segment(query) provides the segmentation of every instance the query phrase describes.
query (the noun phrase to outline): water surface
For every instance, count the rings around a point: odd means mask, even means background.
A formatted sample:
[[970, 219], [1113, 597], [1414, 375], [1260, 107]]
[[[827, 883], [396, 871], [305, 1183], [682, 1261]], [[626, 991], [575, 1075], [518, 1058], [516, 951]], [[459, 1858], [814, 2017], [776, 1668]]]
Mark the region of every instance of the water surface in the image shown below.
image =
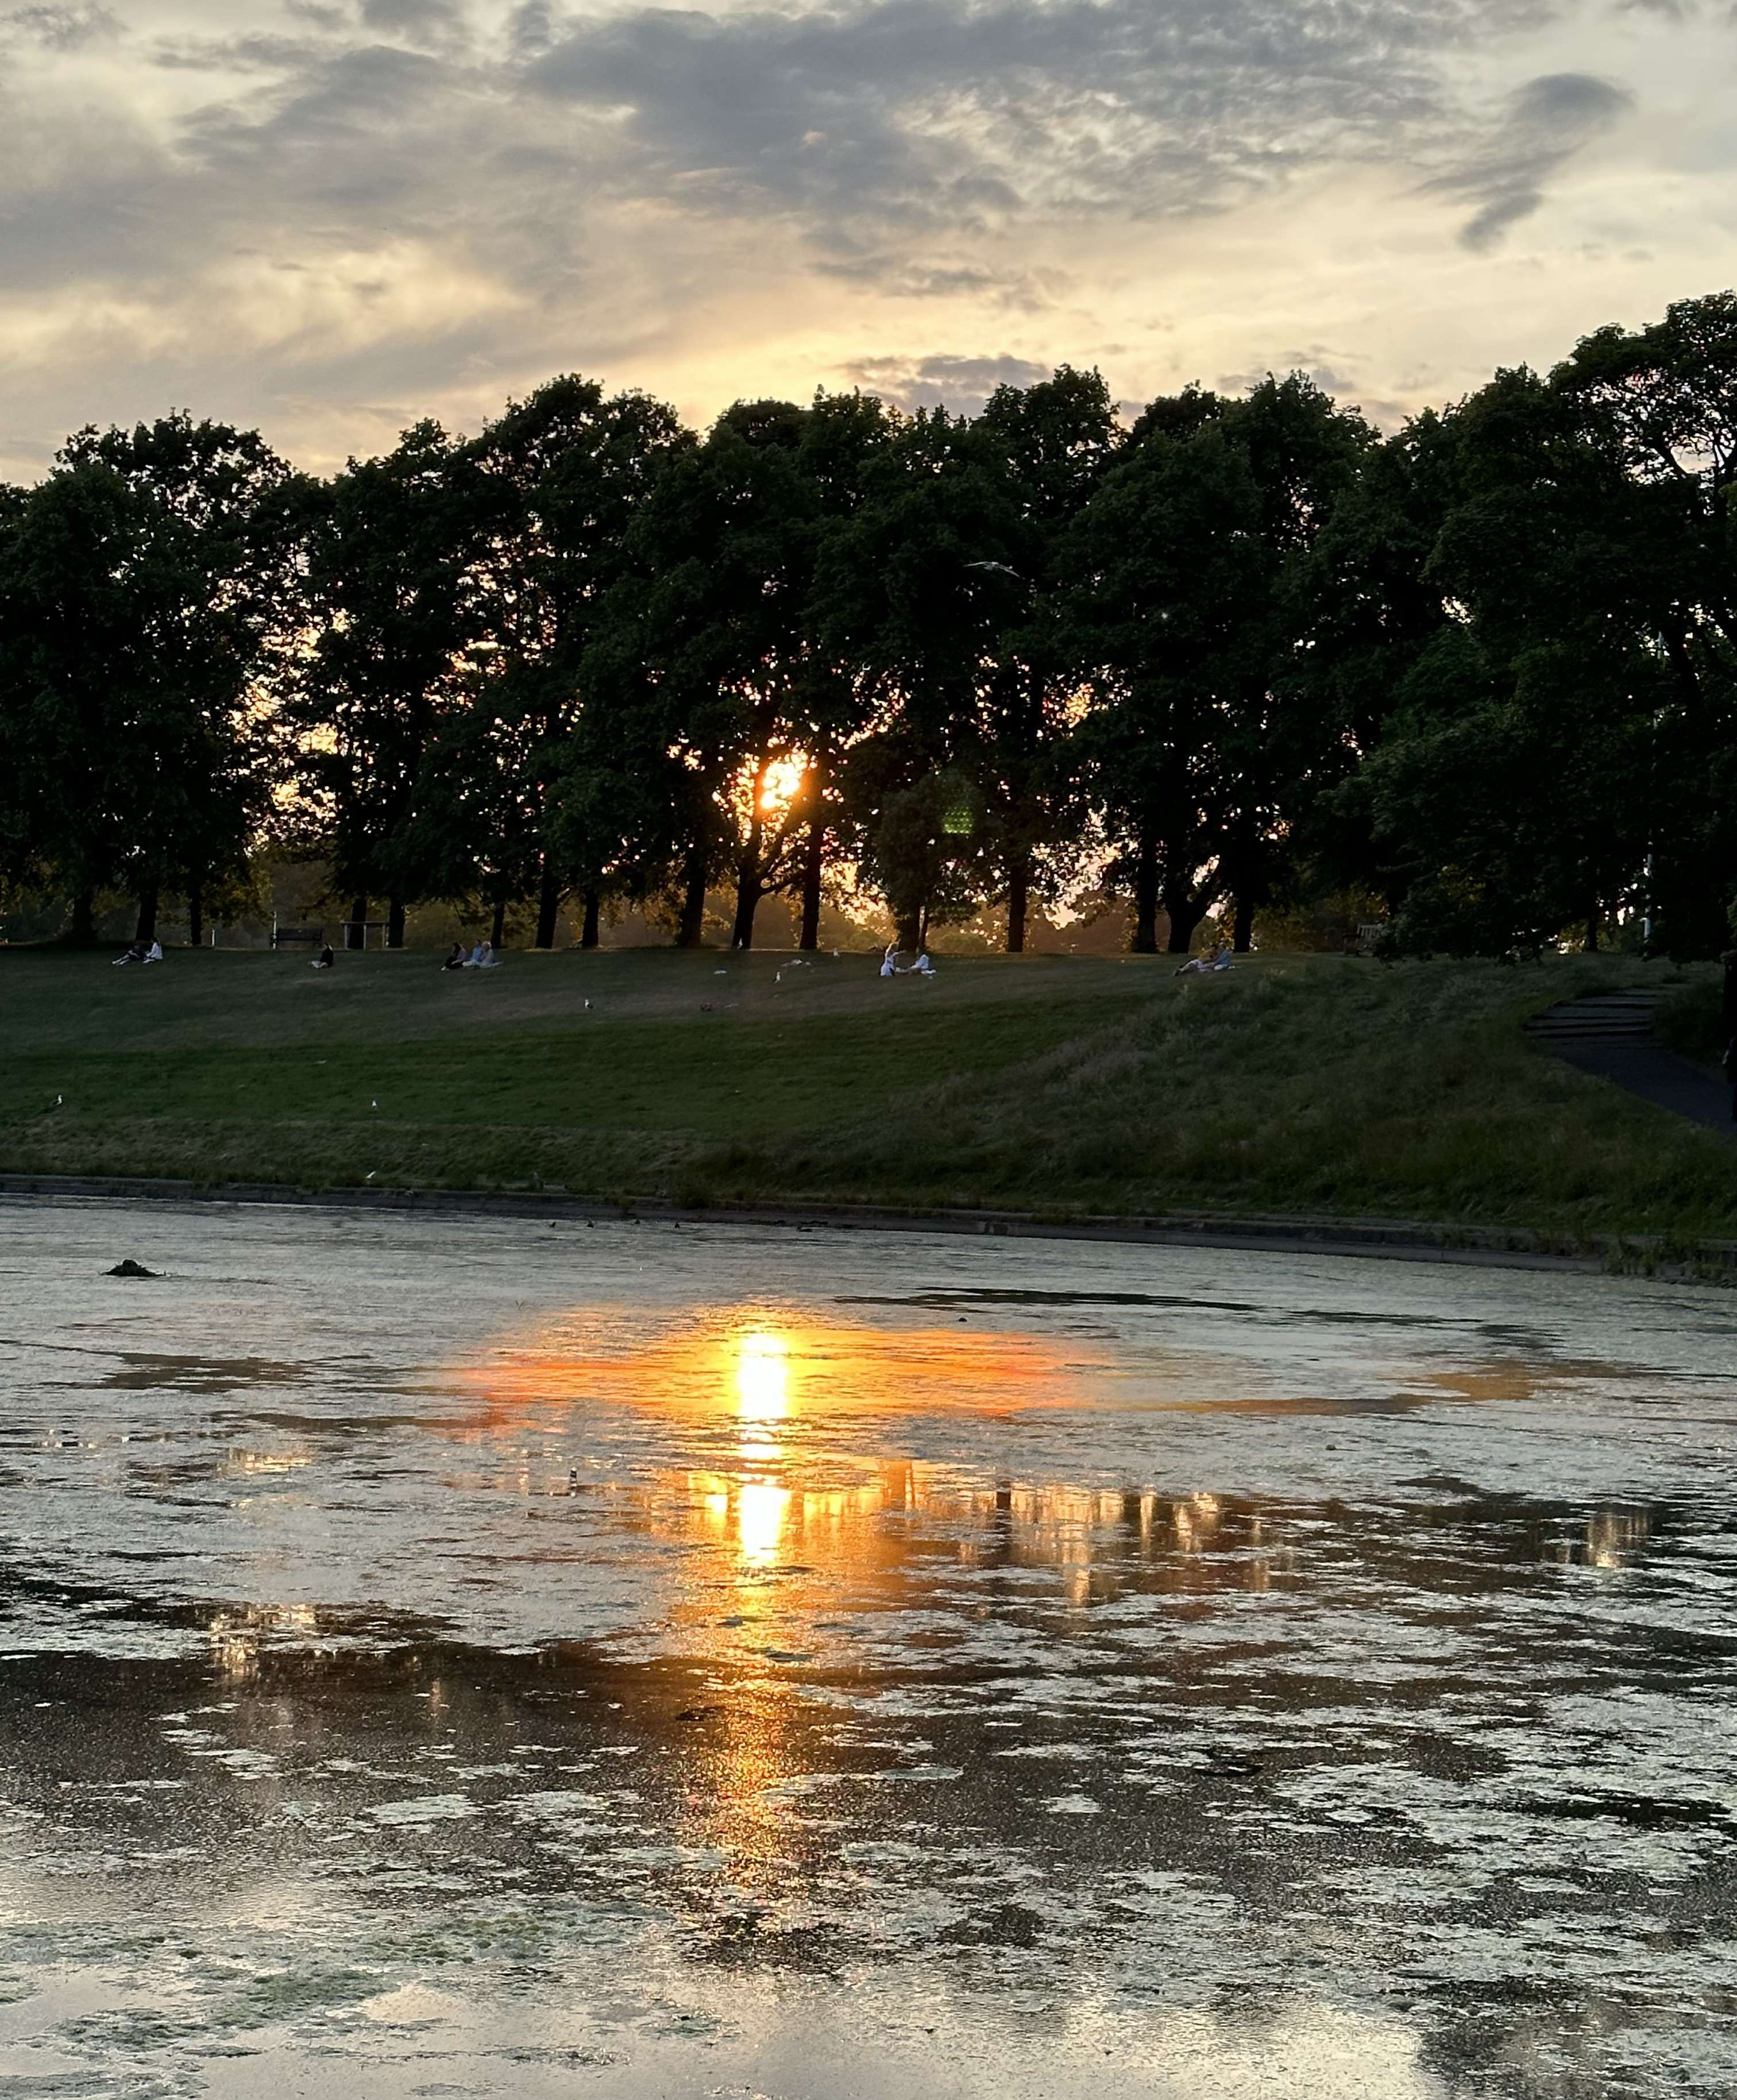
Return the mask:
[[[815, 1232], [99, 1204], [0, 1208], [0, 2093], [730, 2096], [768, 2100], [1117, 2100], [1135, 2094], [1350, 2096], [1723, 2094], [1737, 2084], [1732, 1486], [1737, 1308], [1721, 1293], [1589, 1277], [1212, 1251]], [[142, 1283], [104, 1274], [125, 1255], [162, 1273]]]

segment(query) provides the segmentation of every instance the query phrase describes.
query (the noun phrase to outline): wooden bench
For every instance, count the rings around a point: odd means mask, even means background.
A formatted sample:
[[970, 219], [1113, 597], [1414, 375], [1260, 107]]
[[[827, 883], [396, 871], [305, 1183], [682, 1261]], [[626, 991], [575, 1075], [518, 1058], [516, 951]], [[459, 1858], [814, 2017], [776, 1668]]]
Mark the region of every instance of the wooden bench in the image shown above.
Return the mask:
[[324, 926], [281, 926], [274, 922], [271, 943], [273, 949], [297, 946], [307, 946], [320, 949], [326, 945]]

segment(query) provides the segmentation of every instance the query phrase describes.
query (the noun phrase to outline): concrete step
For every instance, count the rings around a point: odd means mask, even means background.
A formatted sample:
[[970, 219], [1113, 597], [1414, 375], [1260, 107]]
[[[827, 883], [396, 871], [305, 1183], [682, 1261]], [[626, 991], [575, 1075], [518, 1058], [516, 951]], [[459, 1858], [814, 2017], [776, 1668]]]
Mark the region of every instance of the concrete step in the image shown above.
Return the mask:
[[1575, 1000], [1565, 1001], [1524, 1021], [1523, 1030], [1529, 1037], [1545, 1043], [1642, 1039], [1651, 1035], [1652, 1017], [1660, 995], [1655, 991], [1640, 990], [1593, 995]]

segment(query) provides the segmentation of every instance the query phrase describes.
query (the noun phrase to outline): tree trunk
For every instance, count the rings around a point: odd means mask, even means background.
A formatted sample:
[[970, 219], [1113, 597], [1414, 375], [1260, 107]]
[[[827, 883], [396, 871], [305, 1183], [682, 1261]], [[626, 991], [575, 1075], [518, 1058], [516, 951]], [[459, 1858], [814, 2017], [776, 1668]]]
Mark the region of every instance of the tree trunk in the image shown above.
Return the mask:
[[141, 942], [151, 942], [156, 940], [158, 907], [158, 886], [154, 880], [143, 885], [139, 893], [135, 940]]
[[406, 907], [403, 898], [395, 895], [388, 898], [388, 912], [387, 946], [391, 950], [402, 950], [403, 946], [406, 925]]
[[761, 851], [763, 832], [757, 811], [762, 774], [756, 774], [755, 783], [755, 814], [751, 819], [747, 837], [738, 861], [736, 907], [730, 944], [732, 949], [752, 949], [755, 913], [763, 895]]
[[920, 949], [926, 937], [928, 909], [926, 902], [895, 914], [894, 938], [897, 946], [902, 951], [916, 951]]
[[1164, 901], [1170, 922], [1167, 953], [1187, 955], [1191, 947], [1193, 933], [1206, 915], [1204, 906], [1190, 890], [1176, 886], [1166, 892]]
[[547, 951], [553, 948], [560, 898], [560, 885], [553, 867], [546, 854], [544, 859], [539, 889], [538, 911], [535, 945], [537, 949]]
[[1236, 955], [1246, 955], [1251, 951], [1254, 908], [1252, 899], [1240, 893], [1235, 898], [1232, 947]]
[[187, 898], [189, 945], [196, 949], [203, 945], [205, 930], [202, 889], [199, 883], [196, 882], [189, 885]]
[[67, 938], [72, 945], [84, 946], [94, 946], [96, 938], [94, 916], [94, 892], [87, 889], [76, 893], [73, 900], [72, 919]]
[[358, 895], [352, 901], [350, 919], [345, 928], [345, 946], [346, 949], [359, 950], [365, 946], [366, 927], [368, 899], [365, 895]]
[[804, 952], [818, 951], [826, 831], [825, 818], [818, 815], [809, 823], [803, 862], [801, 920], [798, 948]]
[[1024, 953], [1029, 903], [1029, 869], [1024, 854], [1018, 856], [1010, 869], [1006, 952], [1012, 954]]
[[501, 894], [494, 900], [490, 938], [492, 948], [498, 951], [504, 944], [505, 923], [506, 910], [506, 898]]
[[1157, 920], [1159, 902], [1159, 871], [1156, 842], [1148, 836], [1142, 836], [1139, 843], [1135, 875], [1135, 917], [1131, 951], [1138, 954], [1157, 953]]
[[708, 856], [703, 842], [696, 842], [687, 854], [683, 876], [684, 890], [677, 939], [677, 947], [694, 948], [700, 946], [703, 940]]
[[586, 888], [583, 893], [584, 913], [580, 943], [582, 950], [594, 951], [598, 947], [600, 938], [600, 899], [598, 889], [593, 885]]
[[735, 913], [730, 942], [732, 949], [745, 951], [752, 950], [754, 920], [758, 904], [765, 893], [756, 876], [738, 870]]
[[1599, 915], [1595, 908], [1589, 911], [1586, 919], [1583, 950], [1586, 954], [1597, 954], [1599, 951]]

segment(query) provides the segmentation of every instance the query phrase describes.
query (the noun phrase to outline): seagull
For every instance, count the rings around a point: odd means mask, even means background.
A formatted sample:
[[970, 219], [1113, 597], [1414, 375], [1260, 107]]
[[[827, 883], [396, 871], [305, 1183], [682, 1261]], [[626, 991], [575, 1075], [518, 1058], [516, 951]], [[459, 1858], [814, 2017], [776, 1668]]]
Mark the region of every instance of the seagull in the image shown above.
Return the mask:
[[377, 1098], [371, 1099], [371, 1108], [377, 1111], [379, 1105]]
[[1025, 580], [1017, 571], [1006, 563], [996, 561], [983, 560], [968, 562], [964, 566], [972, 569], [1008, 575], [1018, 580]]

